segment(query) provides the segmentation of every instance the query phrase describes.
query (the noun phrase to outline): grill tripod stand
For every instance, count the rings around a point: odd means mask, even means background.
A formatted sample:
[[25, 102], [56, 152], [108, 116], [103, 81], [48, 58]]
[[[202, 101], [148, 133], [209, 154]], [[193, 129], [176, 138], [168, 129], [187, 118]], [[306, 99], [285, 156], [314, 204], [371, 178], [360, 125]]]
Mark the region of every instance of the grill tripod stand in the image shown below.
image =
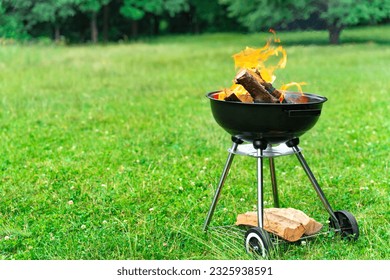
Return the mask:
[[244, 141], [234, 136], [232, 138], [232, 147], [228, 150], [229, 154], [221, 176], [205, 221], [202, 230], [207, 231], [212, 218], [224, 184], [232, 164], [235, 154], [254, 157], [257, 159], [257, 207], [258, 227], [252, 228], [247, 231], [245, 235], [245, 246], [248, 253], [254, 253], [263, 257], [267, 256], [269, 248], [272, 246], [268, 233], [263, 229], [263, 216], [264, 212], [263, 197], [263, 159], [268, 157], [269, 161], [274, 207], [279, 208], [279, 200], [276, 179], [274, 157], [281, 156], [285, 156], [295, 154], [309, 179], [323, 205], [329, 215], [330, 227], [343, 236], [355, 240], [358, 238], [359, 234], [358, 226], [355, 217], [347, 211], [343, 210], [334, 212], [302, 154], [298, 146], [299, 142], [299, 138], [295, 138], [288, 141], [275, 147], [262, 140], [254, 140], [252, 144], [243, 144]]

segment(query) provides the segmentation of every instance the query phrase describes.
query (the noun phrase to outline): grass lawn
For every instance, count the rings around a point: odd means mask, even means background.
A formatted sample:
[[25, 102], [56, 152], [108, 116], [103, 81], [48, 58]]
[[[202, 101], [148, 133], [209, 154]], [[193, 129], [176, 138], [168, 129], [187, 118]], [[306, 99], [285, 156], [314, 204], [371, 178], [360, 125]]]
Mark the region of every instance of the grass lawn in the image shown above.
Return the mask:
[[[245, 251], [243, 238], [230, 229], [212, 230], [205, 235], [202, 226], [230, 146], [230, 136], [215, 123], [205, 93], [230, 86], [235, 72], [231, 55], [247, 46], [262, 47], [269, 34], [245, 34], [224, 34], [166, 37], [126, 44], [99, 46], [32, 46], [10, 45], [0, 47], [0, 259], [250, 259]], [[390, 26], [346, 30], [342, 34], [342, 46], [327, 46], [327, 32], [299, 32], [278, 34], [288, 51], [287, 68], [277, 73], [277, 86], [292, 81], [306, 81], [304, 90], [328, 97], [321, 117], [314, 128], [301, 137], [301, 146], [308, 162], [334, 210], [344, 209], [353, 213], [359, 223], [361, 235], [357, 242], [349, 242], [332, 235], [309, 240], [304, 244], [288, 244], [276, 247], [272, 254], [273, 259], [389, 259], [389, 236], [390, 70]], [[212, 221], [212, 225], [232, 225], [236, 215], [252, 209], [256, 203], [256, 160], [245, 157], [236, 157]], [[282, 157], [275, 160], [279, 186], [281, 206], [297, 208], [325, 224], [328, 216], [295, 157]], [[267, 171], [265, 178], [265, 205], [271, 207], [272, 195]]]

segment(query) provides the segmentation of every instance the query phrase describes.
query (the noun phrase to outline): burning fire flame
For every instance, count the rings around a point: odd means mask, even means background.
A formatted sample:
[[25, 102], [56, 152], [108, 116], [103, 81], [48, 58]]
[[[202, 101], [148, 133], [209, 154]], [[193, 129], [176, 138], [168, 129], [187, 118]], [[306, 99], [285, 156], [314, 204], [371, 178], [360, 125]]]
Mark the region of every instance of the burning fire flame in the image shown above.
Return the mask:
[[[237, 69], [244, 68], [253, 70], [254, 71], [258, 70], [264, 80], [269, 83], [273, 83], [276, 79], [275, 70], [285, 68], [287, 63], [287, 51], [280, 45], [281, 41], [276, 35], [276, 32], [272, 29], [268, 30], [274, 35], [267, 40], [266, 44], [263, 47], [258, 49], [247, 47], [239, 53], [233, 55], [236, 70]], [[224, 89], [219, 95], [219, 99], [224, 99], [229, 91], [233, 91], [236, 95], [247, 95], [249, 94], [242, 85], [234, 84], [228, 89]], [[301, 86], [307, 84], [304, 82], [290, 82], [281, 86], [280, 90], [283, 92], [294, 86], [303, 94]], [[280, 58], [275, 64], [275, 58], [280, 57]], [[284, 99], [281, 96], [281, 101]]]
[[[274, 74], [275, 69], [281, 69], [285, 68], [287, 61], [287, 54], [284, 48], [280, 46], [275, 47], [272, 43], [272, 38], [270, 38], [263, 47], [259, 49], [255, 49], [247, 47], [246, 49], [237, 54], [233, 55], [234, 60], [236, 68], [242, 68], [255, 69], [259, 70], [261, 75], [266, 82], [273, 83], [276, 78]], [[266, 66], [266, 61], [274, 56], [279, 56], [280, 53], [282, 56], [276, 65], [272, 65]], [[274, 37], [273, 39], [274, 43], [280, 43], [280, 39], [276, 37], [276, 33], [271, 28], [270, 32], [274, 33]]]

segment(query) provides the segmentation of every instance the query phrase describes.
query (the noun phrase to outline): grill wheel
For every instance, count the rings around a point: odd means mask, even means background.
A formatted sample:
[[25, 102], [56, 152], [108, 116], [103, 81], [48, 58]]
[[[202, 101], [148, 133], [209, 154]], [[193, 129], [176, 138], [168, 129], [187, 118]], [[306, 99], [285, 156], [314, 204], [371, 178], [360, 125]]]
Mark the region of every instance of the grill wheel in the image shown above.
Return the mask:
[[[334, 213], [337, 218], [338, 221], [341, 229], [341, 236], [344, 238], [355, 241], [358, 239], [359, 235], [359, 228], [356, 220], [354, 216], [349, 212], [345, 210], [341, 210], [339, 211], [335, 211]], [[330, 224], [330, 228], [336, 229], [336, 227], [332, 219], [329, 219]]]
[[269, 250], [271, 249], [272, 245], [268, 232], [258, 227], [253, 227], [248, 230], [245, 235], [245, 245], [246, 251], [250, 254], [255, 258], [266, 258], [269, 254]]

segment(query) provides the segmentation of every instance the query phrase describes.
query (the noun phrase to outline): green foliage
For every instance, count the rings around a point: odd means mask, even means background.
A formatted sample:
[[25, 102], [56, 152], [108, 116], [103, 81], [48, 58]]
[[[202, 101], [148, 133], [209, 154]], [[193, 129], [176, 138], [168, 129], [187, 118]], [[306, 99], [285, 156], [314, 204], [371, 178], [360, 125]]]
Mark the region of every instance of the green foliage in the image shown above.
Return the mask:
[[307, 19], [312, 15], [319, 15], [319, 18], [325, 21], [327, 27], [330, 32], [330, 39], [332, 43], [338, 43], [338, 38], [341, 31], [344, 27], [367, 23], [374, 23], [390, 17], [390, 0], [331, 0], [323, 1], [309, 0], [284, 1], [262, 0], [249, 1], [233, 0], [220, 0], [220, 2], [228, 5], [229, 9], [229, 15], [238, 18], [239, 22], [252, 31], [257, 31], [272, 27], [276, 25], [285, 29], [287, 25], [297, 20]]
[[240, 23], [251, 31], [261, 31], [265, 29], [271, 28], [277, 25], [285, 28], [290, 22], [300, 19], [307, 19], [314, 10], [310, 5], [307, 5], [308, 0], [291, 0], [283, 1], [261, 0], [220, 0], [220, 3], [227, 4], [230, 17], [236, 17]]
[[335, 26], [340, 27], [351, 26], [364, 23], [374, 23], [379, 21], [385, 18], [389, 18], [390, 14], [390, 0], [358, 0], [360, 1], [352, 0], [328, 0], [326, 6], [323, 6], [317, 11], [320, 12], [320, 17], [326, 21], [328, 26]]
[[76, 14], [75, 5], [77, 0], [50, 0], [41, 2], [41, 0], [35, 4], [31, 11], [33, 13], [33, 17], [37, 19], [38, 22], [49, 22], [53, 23], [61, 21]]
[[[243, 246], [243, 234], [236, 229], [216, 228], [205, 234], [202, 226], [230, 146], [230, 137], [214, 122], [205, 93], [230, 85], [235, 70], [231, 55], [248, 46], [262, 46], [269, 35], [265, 33], [240, 35], [224, 33], [195, 36], [167, 36], [138, 43], [92, 46], [1, 46], [0, 55], [0, 259], [107, 259], [250, 259]], [[306, 244], [282, 244], [275, 246], [272, 259], [389, 260], [389, 176], [388, 155], [390, 122], [388, 117], [390, 85], [388, 80], [390, 53], [388, 37], [390, 27], [383, 27], [347, 29], [343, 35], [347, 44], [340, 46], [325, 46], [327, 32], [279, 32], [281, 40], [286, 43], [289, 59], [286, 69], [276, 73], [280, 82], [305, 81], [309, 84], [303, 90], [326, 96], [328, 100], [315, 127], [301, 137], [301, 149], [334, 210], [345, 209], [354, 214], [360, 226], [361, 236], [357, 242], [347, 242], [332, 234], [307, 240]], [[256, 201], [256, 161], [252, 158], [236, 156], [211, 225], [233, 225], [237, 213], [251, 210]], [[328, 216], [294, 156], [275, 158], [281, 206], [298, 208], [325, 225]], [[265, 206], [272, 206], [272, 197], [269, 176], [265, 176]]]
[[110, 2], [110, 0], [75, 0], [77, 5], [81, 11], [90, 12], [98, 12], [101, 8], [102, 6]]
[[164, 8], [168, 13], [171, 17], [172, 17], [180, 12], [184, 11], [188, 11], [189, 7], [188, 0], [167, 0], [165, 1], [164, 2]]
[[7, 6], [2, 2], [0, 2], [0, 38], [17, 39], [17, 40], [29, 38], [28, 34], [25, 31], [23, 23], [21, 19], [17, 14], [7, 13], [6, 12], [5, 6]]
[[128, 18], [135, 20], [138, 20], [144, 17], [145, 13], [148, 13], [156, 15], [160, 15], [167, 12], [171, 17], [180, 12], [188, 10], [189, 6], [188, 5], [187, 0], [151, 0], [153, 1], [147, 0], [143, 1], [135, 0], [124, 0], [121, 8], [120, 9], [121, 14]]
[[218, 1], [202, 0], [189, 0], [189, 3], [191, 7], [195, 10], [195, 15], [198, 19], [203, 20], [208, 23], [211, 24], [220, 16], [221, 12], [224, 12], [224, 9], [222, 9], [221, 5], [218, 4]]
[[[74, 16], [76, 12], [75, 8], [76, 0], [49, 0], [45, 1], [31, 0], [12, 0], [14, 1], [5, 0], [3, 2], [6, 7], [6, 9], [10, 11], [6, 14], [13, 17], [14, 21], [17, 19], [20, 24], [22, 29], [29, 30], [39, 23], [46, 22], [53, 24], [54, 23], [59, 23], [63, 21], [69, 17]], [[26, 22], [23, 27], [22, 22]]]
[[347, 26], [385, 22], [390, 18], [390, 0], [343, 0], [339, 1], [333, 0], [320, 1], [308, 0], [278, 0], [274, 1], [266, 0], [140, 0], [126, 0], [120, 1], [102, 0], [1, 0], [0, 36], [18, 39], [29, 37], [37, 38], [41, 37], [52, 38], [57, 41], [66, 37], [65, 41], [87, 41], [86, 34], [90, 33], [92, 42], [97, 42], [99, 38], [99, 32], [105, 40], [120, 40], [142, 36], [156, 35], [161, 31], [168, 33], [188, 33], [238, 31], [263, 31], [273, 27], [277, 30], [292, 29], [302, 26], [309, 28], [328, 28], [331, 41], [338, 42], [341, 31]]
[[143, 18], [145, 14], [145, 11], [141, 8], [143, 8], [143, 6], [139, 4], [143, 2], [135, 0], [134, 0], [124, 0], [123, 3], [122, 7], [120, 9], [121, 14], [124, 16], [133, 20], [138, 20]]
[[307, 19], [312, 13], [317, 13], [327, 22], [328, 26], [334, 25], [343, 26], [347, 26], [356, 25], [360, 23], [371, 23], [379, 21], [390, 16], [390, 0], [344, 0], [310, 1], [306, 0], [286, 1], [257, 0], [253, 1], [229, 0], [220, 0], [221, 3], [229, 5], [229, 14], [233, 17], [238, 17], [240, 22], [252, 31], [258, 31], [277, 24], [284, 28], [290, 23], [296, 20], [303, 19]]

